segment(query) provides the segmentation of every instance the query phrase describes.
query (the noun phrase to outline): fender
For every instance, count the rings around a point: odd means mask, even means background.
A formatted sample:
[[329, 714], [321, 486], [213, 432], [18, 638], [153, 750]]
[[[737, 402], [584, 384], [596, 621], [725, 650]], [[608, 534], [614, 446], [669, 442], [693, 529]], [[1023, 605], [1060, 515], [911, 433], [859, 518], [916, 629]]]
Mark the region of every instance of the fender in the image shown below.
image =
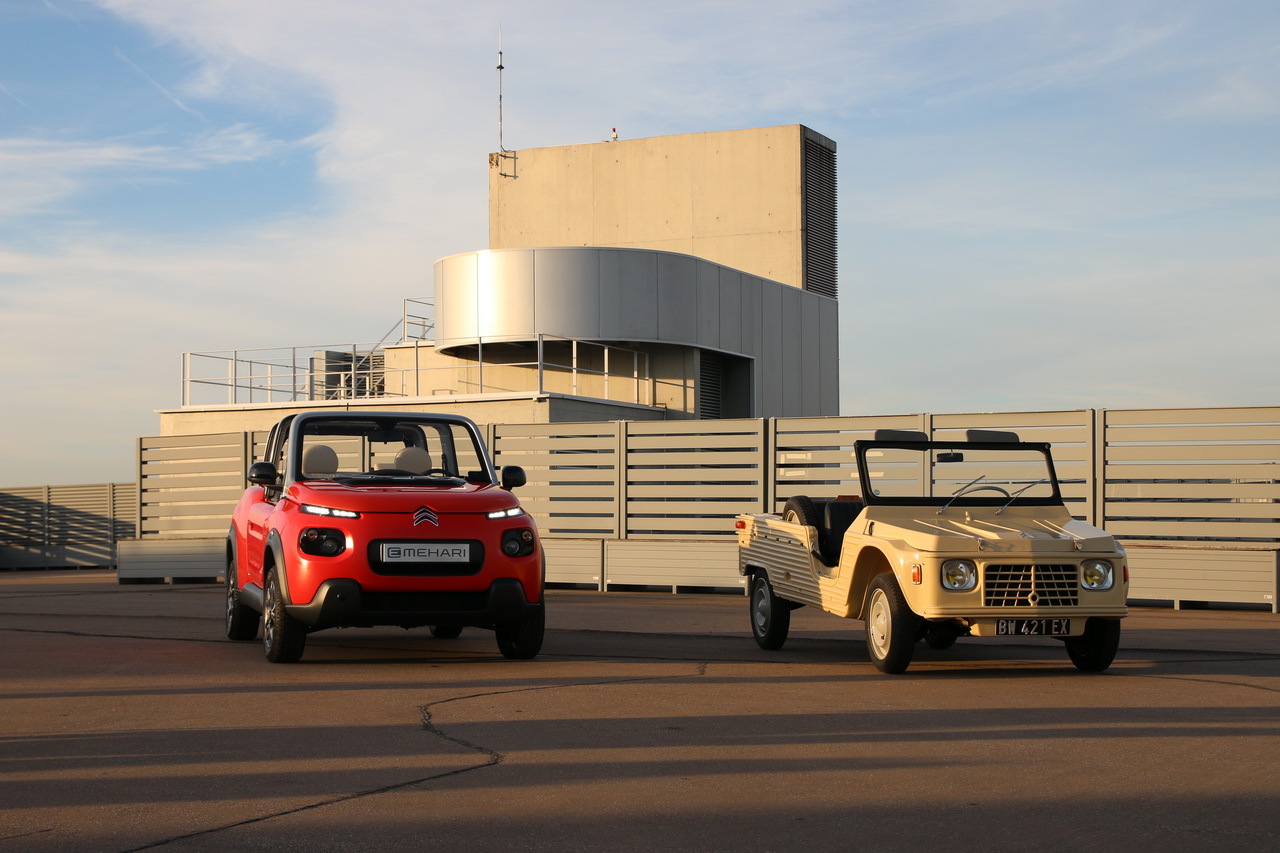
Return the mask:
[[[277, 576], [283, 603], [287, 605], [293, 604], [290, 594], [288, 577], [284, 557], [284, 547], [278, 529], [272, 528], [268, 533], [266, 541], [266, 549], [270, 551], [273, 557], [272, 567]], [[264, 585], [265, 583], [265, 570], [264, 572]]]

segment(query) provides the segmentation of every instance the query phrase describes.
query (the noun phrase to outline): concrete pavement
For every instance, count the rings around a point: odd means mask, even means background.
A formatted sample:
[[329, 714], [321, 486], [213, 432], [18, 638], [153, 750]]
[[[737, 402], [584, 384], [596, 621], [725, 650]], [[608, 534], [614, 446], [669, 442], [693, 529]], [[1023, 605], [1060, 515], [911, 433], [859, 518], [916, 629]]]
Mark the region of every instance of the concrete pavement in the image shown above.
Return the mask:
[[744, 596], [551, 591], [545, 652], [531, 663], [503, 660], [488, 632], [468, 630], [457, 640], [436, 640], [423, 631], [353, 630], [315, 633], [299, 665], [268, 665], [258, 644], [224, 640], [220, 586], [117, 586], [107, 573], [0, 574], [0, 745], [0, 850], [515, 850], [844, 850], [856, 848], [1271, 850], [1280, 842], [1280, 616], [1262, 611], [1136, 609], [1127, 621], [1118, 662], [1104, 675], [1077, 674], [1056, 641], [963, 640], [947, 653], [920, 647], [915, 664], [902, 676], [882, 676], [867, 661], [859, 624], [800, 609], [784, 649], [764, 653], [750, 640]]

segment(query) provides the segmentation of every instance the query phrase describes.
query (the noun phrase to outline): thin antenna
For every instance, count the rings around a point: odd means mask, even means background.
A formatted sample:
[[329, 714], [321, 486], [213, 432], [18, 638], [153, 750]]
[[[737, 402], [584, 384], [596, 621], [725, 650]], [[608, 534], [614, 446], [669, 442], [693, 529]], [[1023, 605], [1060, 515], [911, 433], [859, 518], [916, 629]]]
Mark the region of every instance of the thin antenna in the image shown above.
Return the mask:
[[499, 27], [498, 50], [498, 117], [499, 151], [490, 155], [491, 166], [496, 166], [501, 177], [513, 178], [517, 177], [517, 154], [505, 148], [503, 134], [503, 73], [504, 69], [501, 26]]
[[498, 63], [497, 67], [498, 75], [498, 119], [499, 141], [499, 151], [504, 153], [508, 150], [504, 147], [503, 140], [503, 96], [502, 85], [504, 65], [503, 61], [502, 38], [502, 32], [500, 26], [498, 40]]

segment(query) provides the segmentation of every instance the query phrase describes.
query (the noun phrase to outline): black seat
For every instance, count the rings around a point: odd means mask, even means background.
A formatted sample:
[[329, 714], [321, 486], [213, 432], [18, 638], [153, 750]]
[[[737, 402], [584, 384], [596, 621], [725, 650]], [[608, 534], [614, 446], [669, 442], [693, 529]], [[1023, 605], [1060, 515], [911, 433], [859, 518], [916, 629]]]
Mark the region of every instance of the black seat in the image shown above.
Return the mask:
[[819, 504], [823, 521], [823, 528], [820, 532], [820, 553], [824, 562], [830, 566], [836, 566], [839, 561], [843, 537], [848, 528], [865, 507], [865, 502], [853, 500], [834, 500]]

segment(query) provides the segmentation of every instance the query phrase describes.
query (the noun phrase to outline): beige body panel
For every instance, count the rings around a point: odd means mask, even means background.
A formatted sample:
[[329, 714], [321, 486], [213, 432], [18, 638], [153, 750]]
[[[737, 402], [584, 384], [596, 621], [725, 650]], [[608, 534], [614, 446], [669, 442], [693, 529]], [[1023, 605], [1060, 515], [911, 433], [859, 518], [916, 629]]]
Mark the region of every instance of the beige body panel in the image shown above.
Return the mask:
[[[865, 509], [845, 532], [838, 566], [828, 568], [817, 555], [817, 529], [765, 514], [739, 516], [739, 570], [744, 575], [763, 569], [778, 596], [849, 618], [861, 618], [866, 589], [876, 573], [892, 570], [912, 611], [930, 621], [959, 621], [974, 636], [995, 636], [999, 619], [1070, 618], [1070, 635], [1081, 634], [1088, 616], [1119, 618], [1126, 615], [1125, 553], [1108, 533], [1073, 519], [1064, 507], [1010, 507], [997, 514], [997, 507], [936, 509], [916, 506], [873, 506]], [[1042, 601], [1037, 593], [992, 607], [983, 602], [988, 571], [1015, 571], [1019, 566], [1053, 567], [1070, 576], [1086, 558], [1109, 560], [1115, 565], [1116, 581], [1110, 590], [1094, 591], [1072, 586], [1079, 601], [1072, 603]], [[956, 558], [975, 561], [982, 581], [971, 591], [944, 590], [940, 580], [942, 563]]]

